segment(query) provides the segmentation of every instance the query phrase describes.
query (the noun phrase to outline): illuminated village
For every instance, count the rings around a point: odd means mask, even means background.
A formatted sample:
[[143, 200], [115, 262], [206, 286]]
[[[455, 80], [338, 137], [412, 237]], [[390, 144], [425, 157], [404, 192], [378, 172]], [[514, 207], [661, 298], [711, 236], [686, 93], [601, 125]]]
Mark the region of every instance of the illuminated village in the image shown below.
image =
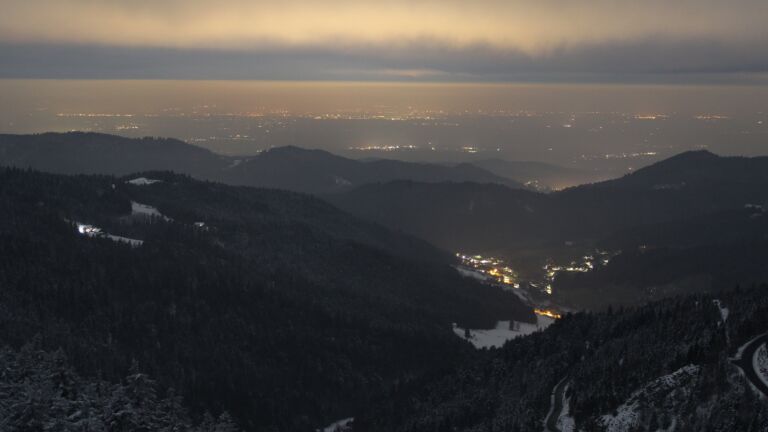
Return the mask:
[[[580, 260], [570, 262], [568, 265], [560, 265], [550, 262], [544, 265], [543, 268], [545, 275], [544, 287], [543, 289], [548, 295], [552, 295], [552, 285], [559, 273], [564, 272], [577, 272], [584, 273], [592, 271], [598, 266], [606, 266], [609, 262], [612, 254], [606, 251], [598, 250], [594, 254], [581, 257]], [[533, 287], [539, 287], [536, 283]]]
[[[459, 253], [455, 254], [459, 261], [459, 270], [466, 275], [472, 276], [482, 280], [487, 283], [499, 285], [503, 288], [511, 290], [520, 297], [530, 303], [538, 303], [533, 301], [530, 294], [526, 288], [551, 296], [553, 292], [553, 284], [559, 273], [570, 272], [586, 273], [594, 270], [599, 267], [607, 265], [614, 253], [602, 250], [597, 250], [591, 254], [585, 255], [567, 264], [559, 264], [549, 261], [542, 267], [543, 272], [540, 279], [525, 280], [501, 258], [486, 256]], [[561, 318], [561, 313], [548, 302], [543, 302], [547, 305], [533, 304], [534, 312], [538, 315], [557, 319]]]

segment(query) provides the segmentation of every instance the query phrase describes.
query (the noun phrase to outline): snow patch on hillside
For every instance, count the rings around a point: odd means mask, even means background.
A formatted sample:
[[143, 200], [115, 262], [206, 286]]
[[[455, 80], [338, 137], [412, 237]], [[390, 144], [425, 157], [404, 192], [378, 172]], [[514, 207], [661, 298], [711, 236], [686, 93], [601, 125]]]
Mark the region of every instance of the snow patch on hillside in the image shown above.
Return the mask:
[[539, 330], [543, 330], [553, 323], [554, 319], [544, 316], [536, 315], [537, 321], [535, 324], [513, 321], [498, 321], [494, 329], [470, 329], [469, 334], [469, 339], [465, 337], [466, 333], [464, 328], [460, 328], [454, 323], [453, 330], [456, 335], [471, 342], [478, 349], [503, 346], [506, 341], [516, 338], [529, 335]]
[[339, 420], [321, 429], [316, 430], [319, 432], [321, 431], [324, 432], [344, 432], [352, 430], [352, 425], [354, 421], [354, 418], [348, 418]]
[[481, 281], [487, 281], [491, 279], [490, 277], [484, 274], [466, 267], [460, 266], [455, 266], [455, 267], [459, 274], [465, 277], [469, 277], [474, 278]]
[[137, 247], [142, 246], [143, 242], [142, 240], [134, 239], [129, 238], [125, 237], [106, 234], [106, 238], [108, 238], [116, 242], [126, 243], [133, 247]]
[[718, 308], [720, 313], [721, 318], [724, 324], [727, 320], [729, 315], [729, 309], [723, 305], [721, 301], [718, 299], [714, 299], [713, 302]]
[[352, 182], [342, 177], [338, 176], [334, 176], [334, 181], [337, 186], [351, 186]]
[[735, 355], [730, 359], [733, 360], [738, 360], [742, 358], [743, 354], [743, 352], [746, 348], [748, 346], [754, 341], [759, 338], [763, 336], [765, 334], [760, 334], [752, 338], [739, 347]]
[[675, 405], [676, 401], [685, 400], [688, 396], [679, 394], [686, 391], [686, 384], [699, 373], [699, 367], [694, 365], [688, 365], [672, 373], [653, 380], [640, 389], [636, 391], [621, 405], [615, 410], [615, 414], [603, 415], [600, 420], [607, 430], [613, 432], [628, 432], [639, 426], [641, 402], [653, 400], [662, 400], [664, 405], [671, 407]]
[[162, 218], [167, 221], [171, 221], [172, 219], [165, 216], [159, 212], [157, 208], [144, 204], [139, 203], [131, 200], [131, 210], [133, 216], [156, 217]]
[[161, 182], [161, 180], [151, 179], [149, 179], [145, 177], [139, 177], [134, 179], [133, 179], [126, 182], [126, 183], [139, 186], [144, 186], [151, 185], [156, 183]]

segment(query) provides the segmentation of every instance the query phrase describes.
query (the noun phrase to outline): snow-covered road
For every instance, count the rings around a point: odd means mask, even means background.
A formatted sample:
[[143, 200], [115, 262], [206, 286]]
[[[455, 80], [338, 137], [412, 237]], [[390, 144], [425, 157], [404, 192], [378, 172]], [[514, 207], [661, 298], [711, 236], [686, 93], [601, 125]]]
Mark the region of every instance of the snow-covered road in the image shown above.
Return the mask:
[[558, 426], [558, 421], [563, 415], [565, 395], [569, 383], [566, 376], [566, 378], [564, 378], [555, 385], [551, 394], [550, 405], [550, 409], [544, 421], [544, 432], [563, 432]]
[[764, 397], [768, 397], [768, 384], [765, 377], [762, 377], [762, 372], [759, 370], [758, 363], [755, 359], [758, 349], [763, 345], [768, 343], [768, 332], [749, 341], [739, 349], [740, 356], [732, 361], [743, 370], [745, 375], [754, 388], [758, 390]]

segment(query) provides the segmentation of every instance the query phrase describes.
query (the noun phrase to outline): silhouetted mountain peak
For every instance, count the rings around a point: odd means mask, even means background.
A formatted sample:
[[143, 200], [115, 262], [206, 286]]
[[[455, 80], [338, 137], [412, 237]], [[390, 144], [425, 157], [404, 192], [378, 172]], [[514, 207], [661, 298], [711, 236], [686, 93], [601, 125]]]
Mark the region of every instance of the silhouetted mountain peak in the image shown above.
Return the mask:
[[706, 161], [710, 161], [720, 159], [721, 157], [707, 150], [691, 150], [673, 156], [658, 163], [660, 164], [681, 163], [686, 163]]
[[711, 187], [723, 188], [726, 184], [737, 185], [754, 184], [768, 181], [768, 157], [723, 157], [705, 150], [684, 152], [638, 170], [621, 178], [596, 184], [599, 189], [612, 188], [621, 188], [628, 187], [660, 190], [679, 189], [683, 187]]
[[323, 150], [303, 148], [297, 146], [290, 145], [286, 146], [274, 147], [267, 150], [259, 155], [261, 157], [290, 158], [326, 158], [343, 159], [343, 158]]

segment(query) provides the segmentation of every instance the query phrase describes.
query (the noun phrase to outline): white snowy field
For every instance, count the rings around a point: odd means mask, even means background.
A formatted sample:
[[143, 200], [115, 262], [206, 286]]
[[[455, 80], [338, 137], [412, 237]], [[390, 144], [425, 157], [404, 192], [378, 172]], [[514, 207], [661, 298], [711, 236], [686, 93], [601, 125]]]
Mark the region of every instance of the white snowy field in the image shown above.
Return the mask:
[[[495, 329], [470, 329], [470, 336], [468, 339], [477, 349], [495, 347], [500, 347], [507, 341], [519, 337], [528, 335], [536, 331], [545, 329], [554, 322], [554, 319], [546, 316], [536, 315], [537, 320], [536, 324], [525, 323], [513, 321], [498, 321]], [[453, 330], [456, 335], [464, 339], [465, 337], [465, 329], [461, 328], [454, 324]]]

